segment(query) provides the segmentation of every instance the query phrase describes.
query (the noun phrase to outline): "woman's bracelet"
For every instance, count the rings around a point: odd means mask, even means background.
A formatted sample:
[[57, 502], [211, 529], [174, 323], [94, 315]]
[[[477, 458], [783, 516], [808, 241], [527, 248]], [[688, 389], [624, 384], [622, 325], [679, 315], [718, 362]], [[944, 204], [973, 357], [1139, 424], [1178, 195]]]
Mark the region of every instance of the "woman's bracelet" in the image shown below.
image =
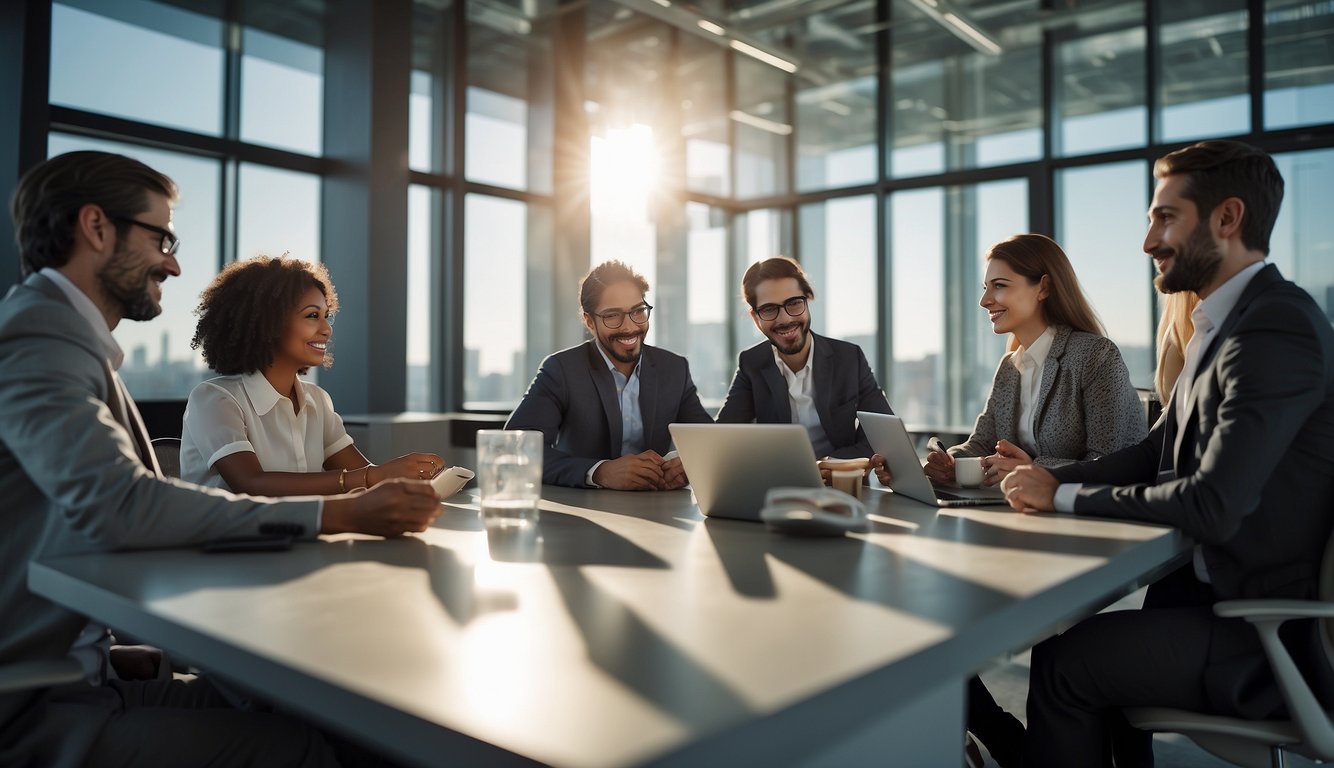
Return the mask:
[[347, 493], [346, 484], [346, 479], [347, 469], [345, 468], [341, 470], [339, 477], [339, 485], [340, 493]]
[[364, 469], [363, 483], [362, 487], [369, 489], [370, 485], [369, 480], [369, 471], [372, 465], [368, 464]]

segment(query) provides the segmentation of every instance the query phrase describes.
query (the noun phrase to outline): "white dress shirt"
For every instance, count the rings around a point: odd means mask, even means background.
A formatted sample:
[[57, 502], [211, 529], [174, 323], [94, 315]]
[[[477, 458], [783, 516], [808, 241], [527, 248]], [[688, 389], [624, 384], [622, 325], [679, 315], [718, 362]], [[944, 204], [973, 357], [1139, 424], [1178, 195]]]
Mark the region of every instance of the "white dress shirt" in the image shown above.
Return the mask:
[[[642, 413], [639, 401], [641, 361], [637, 363], [628, 377], [617, 368], [601, 345], [595, 341], [595, 345], [612, 375], [616, 389], [622, 424], [621, 456], [636, 455], [643, 452], [645, 447]], [[594, 464], [586, 474], [585, 483], [592, 487], [600, 487], [592, 480], [595, 470], [607, 460], [601, 460]]]
[[40, 274], [54, 283], [61, 291], [80, 316], [87, 320], [104, 349], [107, 358], [113, 370], [118, 371], [123, 362], [124, 356], [123, 350], [115, 339], [107, 325], [105, 318], [88, 296], [65, 276], [57, 270], [48, 267], [40, 270]]
[[[1182, 431], [1181, 426], [1188, 419], [1194, 400], [1192, 391], [1202, 352], [1214, 339], [1223, 322], [1233, 309], [1250, 281], [1267, 265], [1260, 261], [1241, 270], [1197, 305], [1191, 314], [1195, 329], [1184, 353], [1184, 364], [1167, 407], [1175, 409], [1178, 427], [1174, 455], [1178, 454]], [[1073, 512], [1076, 499], [1082, 484], [1066, 483], [1059, 485], [1053, 499], [1054, 508], [1060, 512]], [[1211, 582], [1198, 544], [1194, 550], [1193, 563], [1196, 577], [1206, 583]]]
[[1035, 456], [1037, 447], [1034, 429], [1037, 402], [1045, 363], [1055, 336], [1055, 328], [1049, 325], [1027, 350], [1021, 346], [1017, 349], [1012, 359], [1020, 374], [1020, 404], [1018, 418], [1018, 438], [1022, 448]]
[[201, 383], [190, 393], [183, 422], [181, 453], [181, 473], [183, 479], [202, 485], [231, 490], [214, 467], [219, 459], [243, 451], [254, 452], [265, 472], [322, 472], [326, 460], [353, 442], [327, 393], [316, 385], [298, 380], [296, 386], [302, 405], [297, 413], [291, 400], [279, 393], [260, 372], [250, 374], [219, 377]]
[[814, 378], [813, 371], [815, 356], [814, 352], [815, 338], [813, 334], [808, 334], [810, 340], [806, 363], [799, 371], [792, 371], [774, 346], [773, 353], [777, 367], [787, 385], [792, 423], [801, 425], [805, 427], [816, 456], [825, 457], [832, 453], [833, 447], [824, 430], [814, 403]]

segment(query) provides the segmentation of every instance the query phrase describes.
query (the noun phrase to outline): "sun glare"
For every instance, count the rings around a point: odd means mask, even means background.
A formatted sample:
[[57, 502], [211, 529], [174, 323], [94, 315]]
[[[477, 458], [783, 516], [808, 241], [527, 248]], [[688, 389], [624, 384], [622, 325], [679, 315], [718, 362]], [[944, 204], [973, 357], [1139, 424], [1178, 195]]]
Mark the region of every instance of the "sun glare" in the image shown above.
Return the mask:
[[645, 212], [650, 196], [657, 187], [659, 172], [659, 152], [654, 140], [652, 128], [642, 124], [634, 124], [625, 128], [609, 128], [603, 137], [593, 136], [590, 147], [590, 190], [592, 207], [595, 211], [606, 212], [624, 211], [632, 214]]

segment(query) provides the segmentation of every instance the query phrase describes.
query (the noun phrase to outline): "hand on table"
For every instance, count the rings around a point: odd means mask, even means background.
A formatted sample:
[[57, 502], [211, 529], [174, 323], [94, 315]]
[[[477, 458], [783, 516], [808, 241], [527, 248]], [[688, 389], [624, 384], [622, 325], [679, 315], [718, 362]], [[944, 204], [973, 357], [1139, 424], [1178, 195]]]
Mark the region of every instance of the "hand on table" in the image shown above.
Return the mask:
[[1009, 441], [1002, 439], [997, 443], [995, 454], [982, 458], [981, 463], [983, 470], [983, 488], [997, 485], [1017, 467], [1033, 463], [1031, 457], [1023, 450]]
[[1030, 464], [1018, 467], [1002, 481], [1001, 487], [1010, 506], [1017, 511], [1025, 512], [1054, 511], [1054, 495], [1059, 483], [1053, 475], [1045, 468]]
[[679, 456], [664, 460], [661, 466], [663, 477], [663, 490], [675, 490], [683, 488], [688, 484], [688, 479]]
[[335, 533], [352, 532], [391, 537], [406, 533], [423, 531], [433, 523], [442, 510], [440, 499], [428, 481], [391, 478], [362, 493], [325, 499], [321, 533]]
[[401, 456], [381, 465], [371, 465], [368, 470], [366, 479], [368, 487], [372, 487], [387, 479], [398, 478], [429, 480], [445, 467], [444, 459], [437, 454], [416, 452]]
[[[666, 487], [663, 458], [654, 451], [648, 450], [639, 454], [623, 456], [619, 458], [605, 461], [594, 471], [592, 479], [595, 484], [603, 488], [618, 490], [660, 490]], [[679, 465], [679, 459], [674, 459], [675, 462]]]

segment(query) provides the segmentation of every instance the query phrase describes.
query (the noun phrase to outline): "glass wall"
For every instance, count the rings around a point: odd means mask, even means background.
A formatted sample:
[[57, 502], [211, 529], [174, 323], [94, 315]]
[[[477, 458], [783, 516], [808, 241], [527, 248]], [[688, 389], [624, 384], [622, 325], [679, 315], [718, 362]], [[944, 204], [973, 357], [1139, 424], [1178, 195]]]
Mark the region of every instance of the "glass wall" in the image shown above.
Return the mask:
[[52, 104], [212, 135], [223, 133], [223, 24], [215, 18], [147, 1], [110, 3], [84, 0], [53, 4], [52, 12], [50, 99]]
[[[1334, 197], [1334, 9], [1317, 0], [977, 0], [814, 3], [707, 2], [640, 10], [612, 0], [414, 0], [410, 66], [399, 62], [409, 89], [402, 155], [407, 166], [407, 403], [410, 408], [509, 410], [544, 356], [582, 337], [572, 295], [587, 266], [614, 257], [635, 265], [653, 284], [655, 342], [689, 357], [702, 397], [712, 405], [722, 401], [739, 351], [762, 340], [739, 297], [739, 279], [750, 263], [779, 254], [798, 258], [812, 274], [819, 298], [811, 310], [816, 330], [861, 344], [898, 412], [915, 424], [965, 429], [981, 409], [1004, 345], [977, 304], [989, 244], [1034, 229], [1059, 240], [1139, 386], [1152, 380], [1155, 313], [1151, 263], [1141, 250], [1152, 160], [1184, 144], [1212, 136], [1240, 137], [1274, 152], [1288, 183], [1271, 259], [1330, 309], [1334, 279], [1327, 209]], [[183, 396], [202, 371], [187, 339], [194, 297], [224, 262], [266, 252], [320, 259], [323, 156], [326, 116], [324, 3], [59, 0], [52, 6], [51, 151], [102, 145], [147, 158], [179, 178], [186, 193], [177, 214], [185, 274], [169, 283], [166, 335], [121, 329], [132, 363], [155, 373], [130, 379], [138, 395]], [[163, 360], [190, 373], [180, 380], [158, 375]], [[557, 70], [581, 62], [579, 75], [556, 82]], [[1252, 80], [1252, 55], [1264, 60]]]
[[1330, 41], [1334, 34], [1334, 4], [1306, 0], [1265, 0], [1265, 79], [1264, 109], [1266, 130], [1334, 122], [1334, 68], [1330, 61]]
[[1156, 325], [1151, 284], [1154, 271], [1151, 259], [1142, 251], [1150, 189], [1149, 164], [1136, 161], [1062, 170], [1057, 179], [1057, 239], [1067, 253], [1084, 290], [1111, 339], [1118, 344], [1136, 387], [1151, 387], [1154, 364], [1154, 329]]

